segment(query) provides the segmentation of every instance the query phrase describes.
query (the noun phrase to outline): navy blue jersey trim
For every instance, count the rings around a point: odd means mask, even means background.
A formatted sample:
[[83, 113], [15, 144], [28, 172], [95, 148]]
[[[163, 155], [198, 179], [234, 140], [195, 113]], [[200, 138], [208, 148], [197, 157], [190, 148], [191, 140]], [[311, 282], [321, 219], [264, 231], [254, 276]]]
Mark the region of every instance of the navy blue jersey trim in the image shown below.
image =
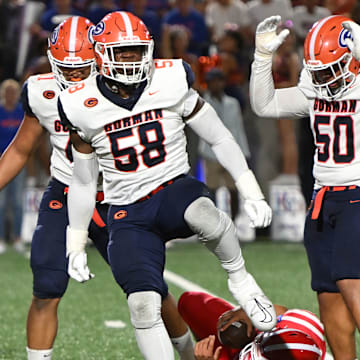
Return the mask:
[[28, 94], [28, 84], [29, 83], [25, 82], [22, 88], [20, 102], [21, 100], [22, 107], [26, 115], [33, 117], [37, 117], [36, 116], [33, 112], [29, 103]]
[[195, 80], [195, 76], [192, 70], [190, 65], [186, 62], [184, 60], [182, 61], [184, 68], [184, 69], [186, 73], [186, 78], [188, 86], [188, 88], [191, 88]]
[[65, 113], [61, 102], [60, 97], [58, 97], [57, 105], [59, 116], [60, 116], [61, 124], [67, 128], [67, 129], [72, 130], [76, 130], [76, 128], [72, 125], [70, 121], [67, 117]]
[[102, 95], [110, 101], [119, 106], [128, 110], [132, 110], [138, 101], [142, 94], [147, 84], [147, 81], [144, 81], [133, 93], [131, 97], [124, 99], [110, 90], [105, 83], [106, 78], [100, 75], [99, 74], [96, 78], [98, 88]]

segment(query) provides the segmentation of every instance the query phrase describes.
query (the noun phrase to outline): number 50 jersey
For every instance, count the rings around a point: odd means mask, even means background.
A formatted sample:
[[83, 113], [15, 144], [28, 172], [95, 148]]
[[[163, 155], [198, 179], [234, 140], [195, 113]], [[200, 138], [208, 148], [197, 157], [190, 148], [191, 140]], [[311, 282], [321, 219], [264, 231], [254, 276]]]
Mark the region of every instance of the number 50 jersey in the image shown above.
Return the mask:
[[104, 178], [104, 184], [105, 202], [117, 205], [124, 205], [133, 203], [153, 190], [163, 183], [181, 174], [187, 173], [189, 169], [183, 118], [189, 115], [193, 110], [198, 99], [198, 94], [190, 88], [193, 81], [193, 74], [189, 66], [181, 60], [156, 60], [153, 75], [149, 85], [142, 84], [129, 99], [124, 99], [110, 91], [103, 77], [99, 76], [95, 79], [89, 79], [78, 85], [63, 91], [59, 98], [58, 108], [63, 123], [69, 127], [77, 130], [82, 139], [90, 144], [96, 152]]
[[310, 125], [313, 133], [316, 150], [314, 157], [314, 165], [313, 172], [316, 188], [323, 186], [339, 186], [356, 185], [360, 186], [360, 119], [359, 114], [360, 84], [358, 76], [355, 83], [338, 101], [327, 101], [317, 98], [315, 93], [311, 86], [309, 77], [304, 69], [298, 86], [306, 97], [308, 101], [307, 105], [311, 121]]

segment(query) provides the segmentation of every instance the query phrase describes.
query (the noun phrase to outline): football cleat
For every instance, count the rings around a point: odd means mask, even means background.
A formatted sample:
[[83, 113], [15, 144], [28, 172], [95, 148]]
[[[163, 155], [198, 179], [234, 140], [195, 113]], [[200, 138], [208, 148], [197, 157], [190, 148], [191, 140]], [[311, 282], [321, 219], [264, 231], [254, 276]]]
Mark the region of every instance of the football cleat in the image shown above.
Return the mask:
[[265, 295], [254, 279], [251, 274], [248, 274], [245, 280], [239, 283], [234, 283], [228, 278], [228, 287], [233, 296], [248, 316], [256, 329], [260, 331], [269, 331], [273, 329], [277, 322], [277, 319], [275, 309], [272, 303]]

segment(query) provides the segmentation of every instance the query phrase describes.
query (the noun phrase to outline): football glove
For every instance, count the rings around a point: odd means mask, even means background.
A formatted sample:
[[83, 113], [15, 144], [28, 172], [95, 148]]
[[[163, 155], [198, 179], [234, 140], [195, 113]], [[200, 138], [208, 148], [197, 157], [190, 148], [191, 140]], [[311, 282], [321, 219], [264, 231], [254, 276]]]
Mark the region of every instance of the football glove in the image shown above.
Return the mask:
[[283, 42], [288, 35], [290, 30], [286, 29], [282, 30], [277, 36], [276, 30], [281, 21], [281, 16], [277, 15], [278, 16], [272, 16], [267, 18], [257, 25], [256, 32], [255, 46], [256, 44], [255, 54], [260, 57], [265, 58], [271, 58], [273, 54], [279, 47]]
[[91, 279], [95, 276], [94, 274], [90, 273], [90, 271], [87, 264], [87, 254], [84, 252], [71, 252], [69, 255], [68, 273], [70, 277], [79, 282], [85, 282]]
[[260, 228], [269, 226], [271, 222], [272, 216], [272, 211], [270, 207], [264, 199], [264, 196], [252, 171], [248, 170], [242, 174], [236, 182], [236, 186], [242, 197], [245, 201], [244, 204], [244, 208], [246, 212], [250, 219], [250, 223], [252, 227], [258, 227]]
[[346, 21], [342, 23], [343, 28], [347, 30], [351, 33], [352, 38], [347, 38], [345, 39], [345, 43], [348, 47], [354, 57], [357, 61], [360, 61], [360, 26], [356, 23], [352, 21]]
[[250, 223], [251, 227], [258, 228], [263, 228], [269, 226], [271, 222], [272, 216], [272, 211], [271, 209], [265, 200], [245, 200], [244, 205], [244, 209], [250, 219]]
[[66, 254], [69, 258], [68, 269], [68, 273], [70, 277], [79, 282], [84, 282], [89, 280], [94, 277], [94, 274], [90, 273], [87, 263], [87, 256], [85, 252], [85, 247], [87, 242], [88, 236], [88, 231], [72, 229], [69, 225], [67, 228], [66, 241]]

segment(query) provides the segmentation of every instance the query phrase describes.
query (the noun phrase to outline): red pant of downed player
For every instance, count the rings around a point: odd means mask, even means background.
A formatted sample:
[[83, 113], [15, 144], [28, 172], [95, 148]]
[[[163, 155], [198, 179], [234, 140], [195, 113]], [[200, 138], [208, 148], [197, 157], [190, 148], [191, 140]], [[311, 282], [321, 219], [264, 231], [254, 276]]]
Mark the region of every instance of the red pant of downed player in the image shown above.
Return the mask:
[[[185, 292], [180, 298], [178, 304], [178, 308], [181, 315], [192, 331], [197, 340], [203, 339], [211, 335], [217, 335], [217, 322], [219, 317], [225, 312], [234, 308], [235, 307], [224, 300], [202, 292]], [[232, 360], [235, 355], [239, 353], [239, 349], [232, 349], [221, 344], [216, 336], [214, 348], [216, 349], [218, 346], [222, 346], [219, 360]]]

